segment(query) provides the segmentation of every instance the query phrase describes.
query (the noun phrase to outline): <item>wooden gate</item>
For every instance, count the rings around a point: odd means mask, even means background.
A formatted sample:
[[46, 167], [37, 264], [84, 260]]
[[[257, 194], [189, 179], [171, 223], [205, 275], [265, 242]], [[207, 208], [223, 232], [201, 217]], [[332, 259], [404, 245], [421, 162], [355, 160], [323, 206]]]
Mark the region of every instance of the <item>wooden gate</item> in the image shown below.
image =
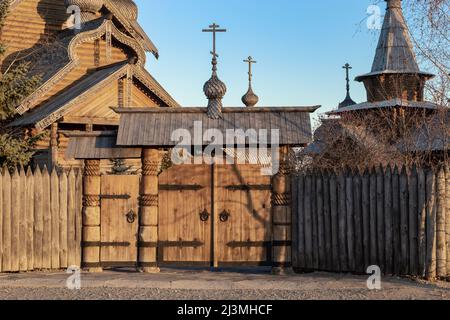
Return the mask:
[[103, 267], [121, 267], [136, 266], [138, 259], [137, 242], [138, 226], [139, 228], [138, 216], [139, 176], [133, 175], [106, 175], [101, 177], [101, 263]]
[[244, 165], [182, 165], [173, 167], [163, 172], [159, 178], [159, 234], [158, 265], [206, 266], [255, 265], [271, 265], [271, 204], [270, 177], [261, 175], [260, 166]]

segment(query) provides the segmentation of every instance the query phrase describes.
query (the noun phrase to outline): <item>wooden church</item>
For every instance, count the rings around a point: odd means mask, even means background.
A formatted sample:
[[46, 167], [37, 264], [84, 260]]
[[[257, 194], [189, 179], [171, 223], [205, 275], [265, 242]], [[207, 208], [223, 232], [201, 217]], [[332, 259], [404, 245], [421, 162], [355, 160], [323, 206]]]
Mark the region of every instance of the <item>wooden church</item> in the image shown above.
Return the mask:
[[[25, 128], [25, 134], [31, 135], [44, 131], [48, 133], [45, 139], [39, 142], [35, 163], [41, 165], [65, 167], [82, 167], [82, 162], [64, 157], [68, 142], [67, 133], [100, 130], [116, 130], [119, 122], [119, 116], [110, 107], [172, 108], [180, 106], [150, 74], [144, 67], [147, 51], [158, 59], [158, 50], [137, 21], [138, 9], [133, 0], [12, 0], [0, 39], [9, 49], [1, 62], [3, 70], [16, 61], [31, 63], [30, 75], [38, 75], [42, 78], [39, 87], [17, 107], [18, 118], [10, 126]], [[104, 161], [105, 166], [109, 166], [109, 161]], [[80, 10], [79, 15], [73, 8]]]

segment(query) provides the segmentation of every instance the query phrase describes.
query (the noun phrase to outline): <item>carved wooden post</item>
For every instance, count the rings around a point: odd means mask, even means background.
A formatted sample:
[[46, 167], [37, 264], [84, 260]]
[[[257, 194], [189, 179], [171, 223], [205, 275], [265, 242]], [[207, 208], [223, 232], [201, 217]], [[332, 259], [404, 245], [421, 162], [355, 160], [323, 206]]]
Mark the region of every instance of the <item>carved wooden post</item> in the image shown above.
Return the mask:
[[101, 228], [101, 219], [100, 196], [101, 189], [100, 164], [100, 160], [85, 160], [84, 178], [83, 215], [83, 267], [87, 268], [89, 272], [101, 272], [102, 270], [100, 256]]
[[292, 267], [291, 254], [291, 242], [292, 238], [291, 231], [292, 218], [291, 201], [291, 189], [288, 165], [288, 159], [289, 147], [280, 147], [279, 166], [279, 171], [272, 179], [272, 228], [273, 232], [272, 251], [272, 273], [277, 274], [282, 273]]
[[161, 164], [161, 157], [160, 152], [156, 149], [144, 149], [142, 155], [142, 180], [140, 201], [139, 238], [139, 267], [143, 272], [152, 273], [160, 272], [157, 263], [158, 228], [158, 175]]

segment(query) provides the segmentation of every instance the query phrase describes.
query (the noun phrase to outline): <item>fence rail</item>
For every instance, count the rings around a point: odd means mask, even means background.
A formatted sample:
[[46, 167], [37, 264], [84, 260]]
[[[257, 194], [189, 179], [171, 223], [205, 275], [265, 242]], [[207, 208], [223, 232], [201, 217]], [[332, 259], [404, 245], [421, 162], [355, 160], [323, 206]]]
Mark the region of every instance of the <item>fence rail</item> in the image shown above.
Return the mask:
[[369, 265], [378, 265], [384, 274], [411, 275], [432, 278], [450, 276], [450, 175], [447, 167], [434, 170], [421, 168], [409, 170], [388, 167], [368, 170], [363, 174], [347, 172], [337, 175], [330, 173], [310, 173], [292, 177], [293, 205], [293, 263], [295, 268], [301, 271], [319, 270], [323, 271], [364, 273]]
[[46, 169], [41, 170], [37, 167], [34, 171], [18, 169], [11, 174], [7, 169], [0, 173], [0, 272], [14, 272], [66, 268], [70, 266], [80, 266], [81, 258], [80, 242], [81, 244], [82, 180], [81, 174], [72, 170], [67, 172], [53, 170], [50, 172]]

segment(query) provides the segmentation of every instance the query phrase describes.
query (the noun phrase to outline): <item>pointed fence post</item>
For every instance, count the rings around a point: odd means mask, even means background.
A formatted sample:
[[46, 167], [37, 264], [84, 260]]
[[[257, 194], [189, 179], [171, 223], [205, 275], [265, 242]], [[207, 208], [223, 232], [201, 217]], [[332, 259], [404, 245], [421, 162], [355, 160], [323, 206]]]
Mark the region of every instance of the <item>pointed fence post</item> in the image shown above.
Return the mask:
[[437, 172], [437, 181], [436, 185], [437, 189], [436, 191], [437, 201], [436, 231], [437, 243], [437, 278], [445, 278], [447, 275], [447, 264], [446, 231], [446, 198], [445, 175], [445, 171], [443, 167], [440, 167]]

